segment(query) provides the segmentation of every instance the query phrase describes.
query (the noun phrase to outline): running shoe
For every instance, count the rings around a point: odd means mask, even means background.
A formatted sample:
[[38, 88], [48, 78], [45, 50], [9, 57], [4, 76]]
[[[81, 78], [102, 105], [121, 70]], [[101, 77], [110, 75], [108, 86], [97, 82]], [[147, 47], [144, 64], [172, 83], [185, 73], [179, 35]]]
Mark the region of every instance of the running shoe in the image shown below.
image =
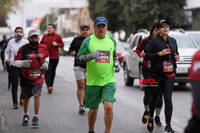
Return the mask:
[[79, 114], [83, 115], [85, 112], [85, 106], [84, 105], [80, 105], [79, 108]]
[[147, 128], [149, 132], [152, 132], [154, 127], [153, 119], [151, 118], [149, 118], [148, 121]]
[[170, 124], [168, 125], [166, 125], [165, 129], [165, 133], [175, 133], [175, 132], [172, 128]]
[[142, 118], [142, 123], [145, 124], [147, 123], [148, 115], [149, 117], [149, 112], [145, 111]]
[[158, 116], [155, 117], [155, 122], [157, 126], [162, 127], [162, 122], [161, 124], [160, 117]]
[[34, 116], [32, 120], [32, 126], [34, 127], [38, 127], [39, 125], [39, 120], [37, 116]]
[[22, 126], [23, 125], [24, 126], [28, 126], [29, 118], [29, 116], [28, 115], [24, 115], [23, 118]]

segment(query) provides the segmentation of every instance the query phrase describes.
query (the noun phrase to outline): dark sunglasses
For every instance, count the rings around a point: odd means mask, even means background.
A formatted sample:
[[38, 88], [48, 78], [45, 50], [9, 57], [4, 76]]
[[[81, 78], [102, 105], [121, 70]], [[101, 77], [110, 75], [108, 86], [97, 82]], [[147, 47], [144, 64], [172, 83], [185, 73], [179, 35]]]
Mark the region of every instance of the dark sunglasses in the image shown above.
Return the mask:
[[160, 26], [162, 27], [160, 28], [166, 28], [164, 27], [169, 28], [169, 25], [168, 24], [164, 24]]

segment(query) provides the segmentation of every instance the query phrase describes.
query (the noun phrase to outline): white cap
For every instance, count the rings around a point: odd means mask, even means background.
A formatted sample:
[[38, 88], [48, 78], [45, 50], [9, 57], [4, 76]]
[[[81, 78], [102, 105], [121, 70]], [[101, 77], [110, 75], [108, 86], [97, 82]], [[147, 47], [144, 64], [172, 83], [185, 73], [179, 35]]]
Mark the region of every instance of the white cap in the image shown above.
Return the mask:
[[29, 37], [33, 36], [34, 35], [40, 36], [38, 35], [40, 35], [40, 31], [36, 29], [33, 29], [29, 31], [28, 36]]

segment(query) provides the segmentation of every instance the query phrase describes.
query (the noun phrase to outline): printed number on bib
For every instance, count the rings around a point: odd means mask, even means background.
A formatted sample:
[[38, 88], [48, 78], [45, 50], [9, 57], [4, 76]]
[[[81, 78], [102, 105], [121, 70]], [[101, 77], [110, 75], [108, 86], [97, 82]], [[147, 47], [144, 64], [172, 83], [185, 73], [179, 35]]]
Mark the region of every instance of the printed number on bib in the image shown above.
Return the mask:
[[96, 60], [96, 63], [110, 63], [110, 51], [99, 51], [99, 56]]
[[38, 69], [34, 69], [36, 70], [29, 70], [29, 77], [31, 80], [35, 80], [39, 78], [41, 74], [41, 71]]

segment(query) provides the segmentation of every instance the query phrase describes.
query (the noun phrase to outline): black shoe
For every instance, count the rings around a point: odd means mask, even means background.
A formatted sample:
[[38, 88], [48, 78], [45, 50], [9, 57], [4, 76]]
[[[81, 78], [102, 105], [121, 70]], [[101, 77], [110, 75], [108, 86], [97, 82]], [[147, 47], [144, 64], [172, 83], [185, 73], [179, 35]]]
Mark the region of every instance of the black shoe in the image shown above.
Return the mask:
[[153, 119], [151, 118], [149, 118], [148, 121], [147, 128], [149, 132], [152, 132], [154, 127]]
[[155, 122], [157, 126], [162, 127], [162, 122], [161, 124], [160, 117], [158, 116], [155, 117]]
[[84, 105], [80, 105], [79, 108], [79, 114], [81, 114], [81, 115], [85, 113], [85, 106]]
[[149, 117], [149, 112], [145, 111], [142, 118], [142, 123], [145, 124], [147, 123], [148, 115]]
[[166, 125], [165, 129], [165, 133], [174, 133], [176, 132], [172, 129], [171, 125]]
[[96, 133], [94, 131], [90, 131], [87, 133]]

